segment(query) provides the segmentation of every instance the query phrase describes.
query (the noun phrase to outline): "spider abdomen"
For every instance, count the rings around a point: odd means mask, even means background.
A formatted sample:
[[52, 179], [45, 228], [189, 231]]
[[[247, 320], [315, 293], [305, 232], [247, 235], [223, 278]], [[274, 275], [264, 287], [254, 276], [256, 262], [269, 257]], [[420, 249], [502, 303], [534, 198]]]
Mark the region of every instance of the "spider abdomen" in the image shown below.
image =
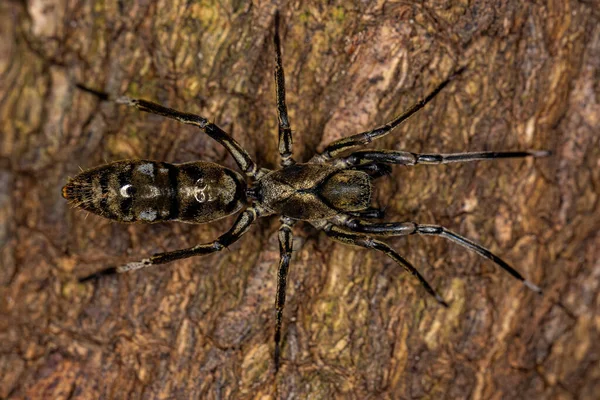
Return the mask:
[[193, 223], [203, 223], [221, 218], [236, 212], [245, 204], [245, 195], [246, 185], [240, 174], [216, 164], [207, 162], [193, 162], [181, 164], [174, 164], [144, 160], [125, 160], [111, 163], [84, 171], [71, 179], [63, 189], [63, 196], [76, 206], [100, 216], [122, 222], [133, 222], [152, 223], [172, 220]]
[[259, 181], [257, 186], [260, 193], [261, 205], [276, 213], [298, 220], [315, 220], [328, 219], [342, 212], [360, 211], [368, 208], [371, 200], [371, 184], [369, 174], [356, 170], [343, 170], [327, 164], [306, 163], [292, 165], [268, 174]]

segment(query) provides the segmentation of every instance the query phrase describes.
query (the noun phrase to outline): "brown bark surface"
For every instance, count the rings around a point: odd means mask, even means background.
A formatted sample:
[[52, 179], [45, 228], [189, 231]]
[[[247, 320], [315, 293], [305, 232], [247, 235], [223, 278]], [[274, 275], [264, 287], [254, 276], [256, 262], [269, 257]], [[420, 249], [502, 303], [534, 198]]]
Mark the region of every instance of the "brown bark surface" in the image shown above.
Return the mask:
[[[600, 397], [600, 214], [598, 204], [600, 185], [600, 19], [597, 2], [572, 0], [374, 1], [293, 2], [257, 1], [119, 1], [35, 0], [0, 2], [0, 398], [179, 398], [354, 398], [591, 399]], [[468, 69], [417, 116], [371, 147], [431, 152], [537, 149], [553, 150], [551, 159], [506, 160], [445, 166], [394, 167], [392, 176], [378, 181], [376, 203], [386, 208], [386, 220], [441, 224], [490, 248], [543, 288], [544, 296], [535, 295], [490, 262], [440, 238], [392, 238], [389, 243], [416, 266], [452, 306], [441, 309], [418, 284], [383, 255], [334, 243], [310, 227], [298, 223], [284, 319], [284, 365], [275, 376], [272, 363], [275, 289], [278, 257], [277, 218], [266, 218], [227, 251], [81, 285], [76, 279], [109, 266], [212, 240], [227, 229], [233, 218], [202, 226], [181, 224], [120, 225], [69, 207], [59, 192], [67, 177], [104, 162], [132, 157], [178, 162], [200, 159], [236, 167], [223, 148], [194, 128], [98, 100], [73, 88], [76, 81], [112, 93], [148, 99], [207, 117], [232, 134], [264, 168], [278, 166], [272, 39], [273, 13], [281, 9], [283, 52], [295, 158], [305, 161], [328, 141], [380, 125], [418, 100], [461, 64]]]

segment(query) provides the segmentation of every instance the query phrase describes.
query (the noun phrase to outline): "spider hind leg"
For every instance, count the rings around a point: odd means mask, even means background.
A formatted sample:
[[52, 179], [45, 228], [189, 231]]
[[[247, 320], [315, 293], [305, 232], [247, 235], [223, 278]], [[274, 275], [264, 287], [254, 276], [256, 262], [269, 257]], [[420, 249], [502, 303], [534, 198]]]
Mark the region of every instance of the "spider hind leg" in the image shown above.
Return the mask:
[[538, 286], [527, 280], [515, 269], [502, 259], [486, 248], [464, 237], [441, 226], [435, 225], [424, 225], [410, 222], [373, 223], [366, 221], [345, 217], [339, 217], [337, 221], [352, 231], [363, 234], [369, 234], [381, 236], [403, 236], [415, 234], [423, 235], [440, 236], [468, 249], [493, 262], [516, 279], [522, 282], [525, 286], [541, 295], [542, 291]]
[[315, 221], [311, 223], [317, 228], [324, 231], [328, 236], [337, 241], [346, 244], [376, 250], [382, 252], [394, 261], [398, 265], [417, 279], [423, 288], [441, 305], [447, 308], [448, 304], [444, 300], [431, 286], [428, 282], [412, 264], [401, 256], [386, 243], [376, 239], [366, 234], [355, 232], [336, 226], [329, 222], [325, 221]]

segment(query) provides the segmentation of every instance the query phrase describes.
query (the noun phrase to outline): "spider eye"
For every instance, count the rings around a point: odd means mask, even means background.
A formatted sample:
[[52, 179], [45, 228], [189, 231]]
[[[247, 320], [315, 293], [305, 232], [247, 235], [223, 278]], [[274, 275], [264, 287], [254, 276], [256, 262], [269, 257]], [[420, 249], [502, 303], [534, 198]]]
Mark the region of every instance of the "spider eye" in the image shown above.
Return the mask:
[[126, 184], [128, 185], [125, 185], [120, 188], [120, 192], [121, 196], [126, 198], [129, 197], [130, 197], [135, 194], [136, 190], [131, 184]]

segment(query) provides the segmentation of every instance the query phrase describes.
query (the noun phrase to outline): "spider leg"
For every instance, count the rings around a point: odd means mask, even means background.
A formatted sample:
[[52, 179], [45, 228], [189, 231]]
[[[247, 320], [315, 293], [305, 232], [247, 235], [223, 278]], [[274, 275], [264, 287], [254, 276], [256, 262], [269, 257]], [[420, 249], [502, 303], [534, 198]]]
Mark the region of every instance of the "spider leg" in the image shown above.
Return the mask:
[[430, 285], [412, 264], [401, 256], [385, 243], [366, 234], [352, 231], [336, 226], [329, 222], [324, 221], [311, 222], [315, 227], [324, 231], [331, 238], [342, 243], [376, 250], [384, 253], [402, 267], [406, 271], [418, 279], [422, 287], [442, 305], [447, 308], [449, 306], [443, 299]]
[[375, 151], [357, 151], [345, 157], [334, 160], [334, 165], [342, 167], [352, 167], [364, 165], [372, 165], [369, 163], [382, 163], [406, 165], [427, 164], [442, 164], [504, 158], [542, 157], [549, 156], [552, 152], [540, 150], [535, 150], [508, 152], [475, 152], [444, 154], [420, 154], [403, 151], [389, 150], [379, 150]]
[[499, 266], [530, 289], [540, 294], [543, 292], [538, 286], [527, 280], [517, 271], [506, 262], [484, 247], [443, 227], [436, 225], [423, 225], [412, 222], [373, 223], [357, 219], [350, 218], [346, 216], [337, 217], [336, 223], [340, 223], [352, 231], [364, 234], [371, 234], [381, 236], [402, 236], [415, 234], [439, 236], [454, 242], [468, 249], [493, 262]]
[[396, 127], [405, 121], [422, 108], [428, 103], [438, 94], [454, 79], [464, 71], [465, 67], [460, 68], [438, 85], [432, 92], [412, 106], [407, 110], [387, 123], [374, 129], [346, 137], [332, 142], [326, 146], [322, 153], [315, 155], [309, 162], [314, 162], [323, 163], [345, 151], [361, 146], [365, 145], [376, 139], [383, 137]]
[[275, 349], [274, 356], [275, 372], [278, 371], [280, 363], [280, 351], [281, 333], [282, 319], [286, 296], [286, 288], [288, 269], [292, 255], [293, 241], [292, 226], [296, 222], [286, 217], [281, 217], [281, 226], [279, 230], [279, 237], [280, 259], [278, 271], [278, 276], [276, 298], [275, 304], [276, 310], [276, 322], [274, 335]]
[[279, 32], [279, 28], [280, 18], [279, 11], [275, 12], [275, 31], [274, 36], [275, 58], [276, 65], [274, 73], [276, 85], [276, 90], [277, 108], [279, 124], [279, 151], [281, 158], [281, 165], [285, 166], [296, 164], [292, 157], [292, 147], [293, 143], [291, 127], [290, 126], [285, 97], [285, 80], [284, 71], [282, 63], [281, 48]]
[[131, 271], [159, 264], [169, 263], [170, 262], [195, 256], [206, 255], [220, 251], [237, 241], [240, 237], [246, 233], [251, 225], [261, 215], [259, 208], [249, 207], [241, 213], [231, 228], [217, 239], [210, 243], [201, 244], [190, 248], [155, 254], [149, 258], [136, 262], [131, 262], [118, 267], [110, 267], [80, 279], [78, 281], [83, 282], [104, 276]]
[[383, 219], [385, 214], [385, 213], [383, 209], [373, 208], [374, 207], [370, 207], [366, 209], [366, 210], [354, 212], [348, 212], [348, 215], [350, 215], [357, 218], [372, 219]]
[[336, 166], [340, 166], [341, 168], [352, 167], [352, 169], [360, 170], [366, 172], [370, 176], [372, 180], [385, 176], [392, 174], [392, 168], [388, 165], [384, 163], [374, 163], [370, 162], [362, 163], [357, 163], [353, 165], [344, 161], [343, 159], [336, 159], [333, 164]]
[[201, 129], [209, 136], [225, 147], [235, 160], [241, 170], [248, 176], [257, 180], [258, 171], [257, 166], [248, 154], [237, 141], [219, 127], [200, 116], [194, 114], [181, 112], [149, 101], [124, 97], [114, 98], [108, 94], [87, 87], [81, 84], [75, 84], [80, 89], [96, 96], [101, 100], [113, 100], [119, 104], [123, 104], [134, 107], [142, 111], [176, 120], [182, 123], [195, 126]]

